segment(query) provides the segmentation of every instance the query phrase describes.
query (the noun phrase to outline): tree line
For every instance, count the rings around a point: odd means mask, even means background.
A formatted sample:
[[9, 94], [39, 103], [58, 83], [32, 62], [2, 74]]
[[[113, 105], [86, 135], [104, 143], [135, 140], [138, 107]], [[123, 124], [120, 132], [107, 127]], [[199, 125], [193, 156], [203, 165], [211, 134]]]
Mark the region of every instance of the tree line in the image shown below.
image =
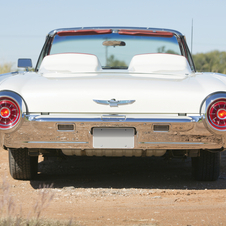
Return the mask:
[[205, 53], [198, 53], [192, 56], [195, 64], [196, 70], [199, 72], [213, 72], [226, 74], [226, 52], [221, 52], [216, 50], [214, 51], [213, 51]]
[[[226, 74], [226, 52], [224, 51], [221, 52], [216, 50], [214, 51], [213, 51], [205, 53], [198, 53], [193, 55], [193, 59], [195, 64], [196, 70], [199, 72], [210, 72], [221, 73]], [[3, 63], [5, 64], [0, 64], [0, 74], [9, 72], [13, 71], [13, 64], [11, 63]], [[118, 64], [114, 58], [111, 58], [109, 62], [113, 66], [115, 66], [116, 62]], [[125, 63], [123, 62], [123, 67]]]
[[3, 63], [5, 64], [0, 64], [0, 74], [7, 73], [12, 71], [12, 68], [13, 64], [11, 63]]

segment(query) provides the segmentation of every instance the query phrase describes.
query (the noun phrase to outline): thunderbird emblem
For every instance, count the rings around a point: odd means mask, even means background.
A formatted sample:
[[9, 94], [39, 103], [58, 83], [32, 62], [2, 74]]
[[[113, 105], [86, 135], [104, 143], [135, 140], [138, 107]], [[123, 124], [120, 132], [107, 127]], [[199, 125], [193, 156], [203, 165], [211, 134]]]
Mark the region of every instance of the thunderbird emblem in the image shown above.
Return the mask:
[[135, 102], [135, 100], [118, 100], [114, 99], [108, 100], [97, 100], [93, 99], [93, 101], [99, 104], [110, 105], [110, 107], [118, 107], [118, 105], [122, 105], [131, 104]]

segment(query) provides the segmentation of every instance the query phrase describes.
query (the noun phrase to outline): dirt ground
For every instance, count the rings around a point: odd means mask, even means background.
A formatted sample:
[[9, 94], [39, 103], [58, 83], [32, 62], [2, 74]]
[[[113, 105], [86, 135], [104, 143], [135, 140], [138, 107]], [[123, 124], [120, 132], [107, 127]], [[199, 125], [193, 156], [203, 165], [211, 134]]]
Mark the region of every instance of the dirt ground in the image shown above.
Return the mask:
[[[9, 174], [8, 163], [8, 152], [0, 149], [0, 183], [9, 184], [10, 191], [6, 194], [13, 198], [13, 204], [15, 207], [15, 212], [20, 212], [25, 216], [35, 216], [34, 211], [35, 205], [37, 208], [37, 200], [44, 200], [39, 207], [43, 204], [41, 213], [41, 217], [51, 219], [69, 220], [72, 219], [80, 225], [94, 226], [107, 225], [131, 225], [135, 226], [154, 225], [186, 225], [226, 225], [226, 153], [222, 153], [221, 175], [218, 181], [214, 182], [195, 182], [191, 176], [191, 163], [190, 159], [183, 160], [179, 159], [167, 160], [163, 158], [97, 158], [73, 157], [63, 160], [62, 159], [43, 161], [40, 157], [39, 169], [39, 173], [36, 180], [28, 181], [23, 181], [13, 180]], [[42, 188], [52, 186], [46, 190], [49, 192], [44, 195]], [[53, 200], [48, 201], [53, 196]], [[43, 202], [47, 200], [47, 205]]]

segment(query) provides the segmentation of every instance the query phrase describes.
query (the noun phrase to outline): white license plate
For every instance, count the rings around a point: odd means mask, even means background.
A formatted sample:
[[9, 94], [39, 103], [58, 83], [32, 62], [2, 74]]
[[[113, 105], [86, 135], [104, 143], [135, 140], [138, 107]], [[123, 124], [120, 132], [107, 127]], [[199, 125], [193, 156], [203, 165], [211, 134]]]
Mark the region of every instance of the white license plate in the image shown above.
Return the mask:
[[134, 148], [134, 128], [94, 128], [93, 131], [93, 147], [96, 148]]

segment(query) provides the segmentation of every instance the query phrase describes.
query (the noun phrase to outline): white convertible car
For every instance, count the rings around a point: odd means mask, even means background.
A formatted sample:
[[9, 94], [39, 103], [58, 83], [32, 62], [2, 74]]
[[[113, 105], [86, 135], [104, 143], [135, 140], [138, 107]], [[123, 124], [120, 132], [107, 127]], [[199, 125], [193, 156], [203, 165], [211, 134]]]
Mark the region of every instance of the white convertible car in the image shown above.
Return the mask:
[[[47, 36], [34, 72], [24, 71], [0, 75], [0, 118], [1, 140], [2, 147], [9, 152], [9, 163], [11, 176], [16, 179], [32, 179], [37, 174], [38, 155], [49, 156], [74, 155], [78, 156], [141, 157], [162, 156], [167, 155], [173, 157], [192, 157], [192, 173], [196, 180], [216, 180], [220, 173], [220, 152], [226, 149], [226, 75], [211, 73], [197, 73], [190, 53], [183, 35], [177, 31], [165, 29], [146, 28], [110, 27], [88, 27], [84, 28], [56, 29], [50, 32]], [[18, 66], [28, 69], [31, 65], [31, 59], [19, 59]]]

